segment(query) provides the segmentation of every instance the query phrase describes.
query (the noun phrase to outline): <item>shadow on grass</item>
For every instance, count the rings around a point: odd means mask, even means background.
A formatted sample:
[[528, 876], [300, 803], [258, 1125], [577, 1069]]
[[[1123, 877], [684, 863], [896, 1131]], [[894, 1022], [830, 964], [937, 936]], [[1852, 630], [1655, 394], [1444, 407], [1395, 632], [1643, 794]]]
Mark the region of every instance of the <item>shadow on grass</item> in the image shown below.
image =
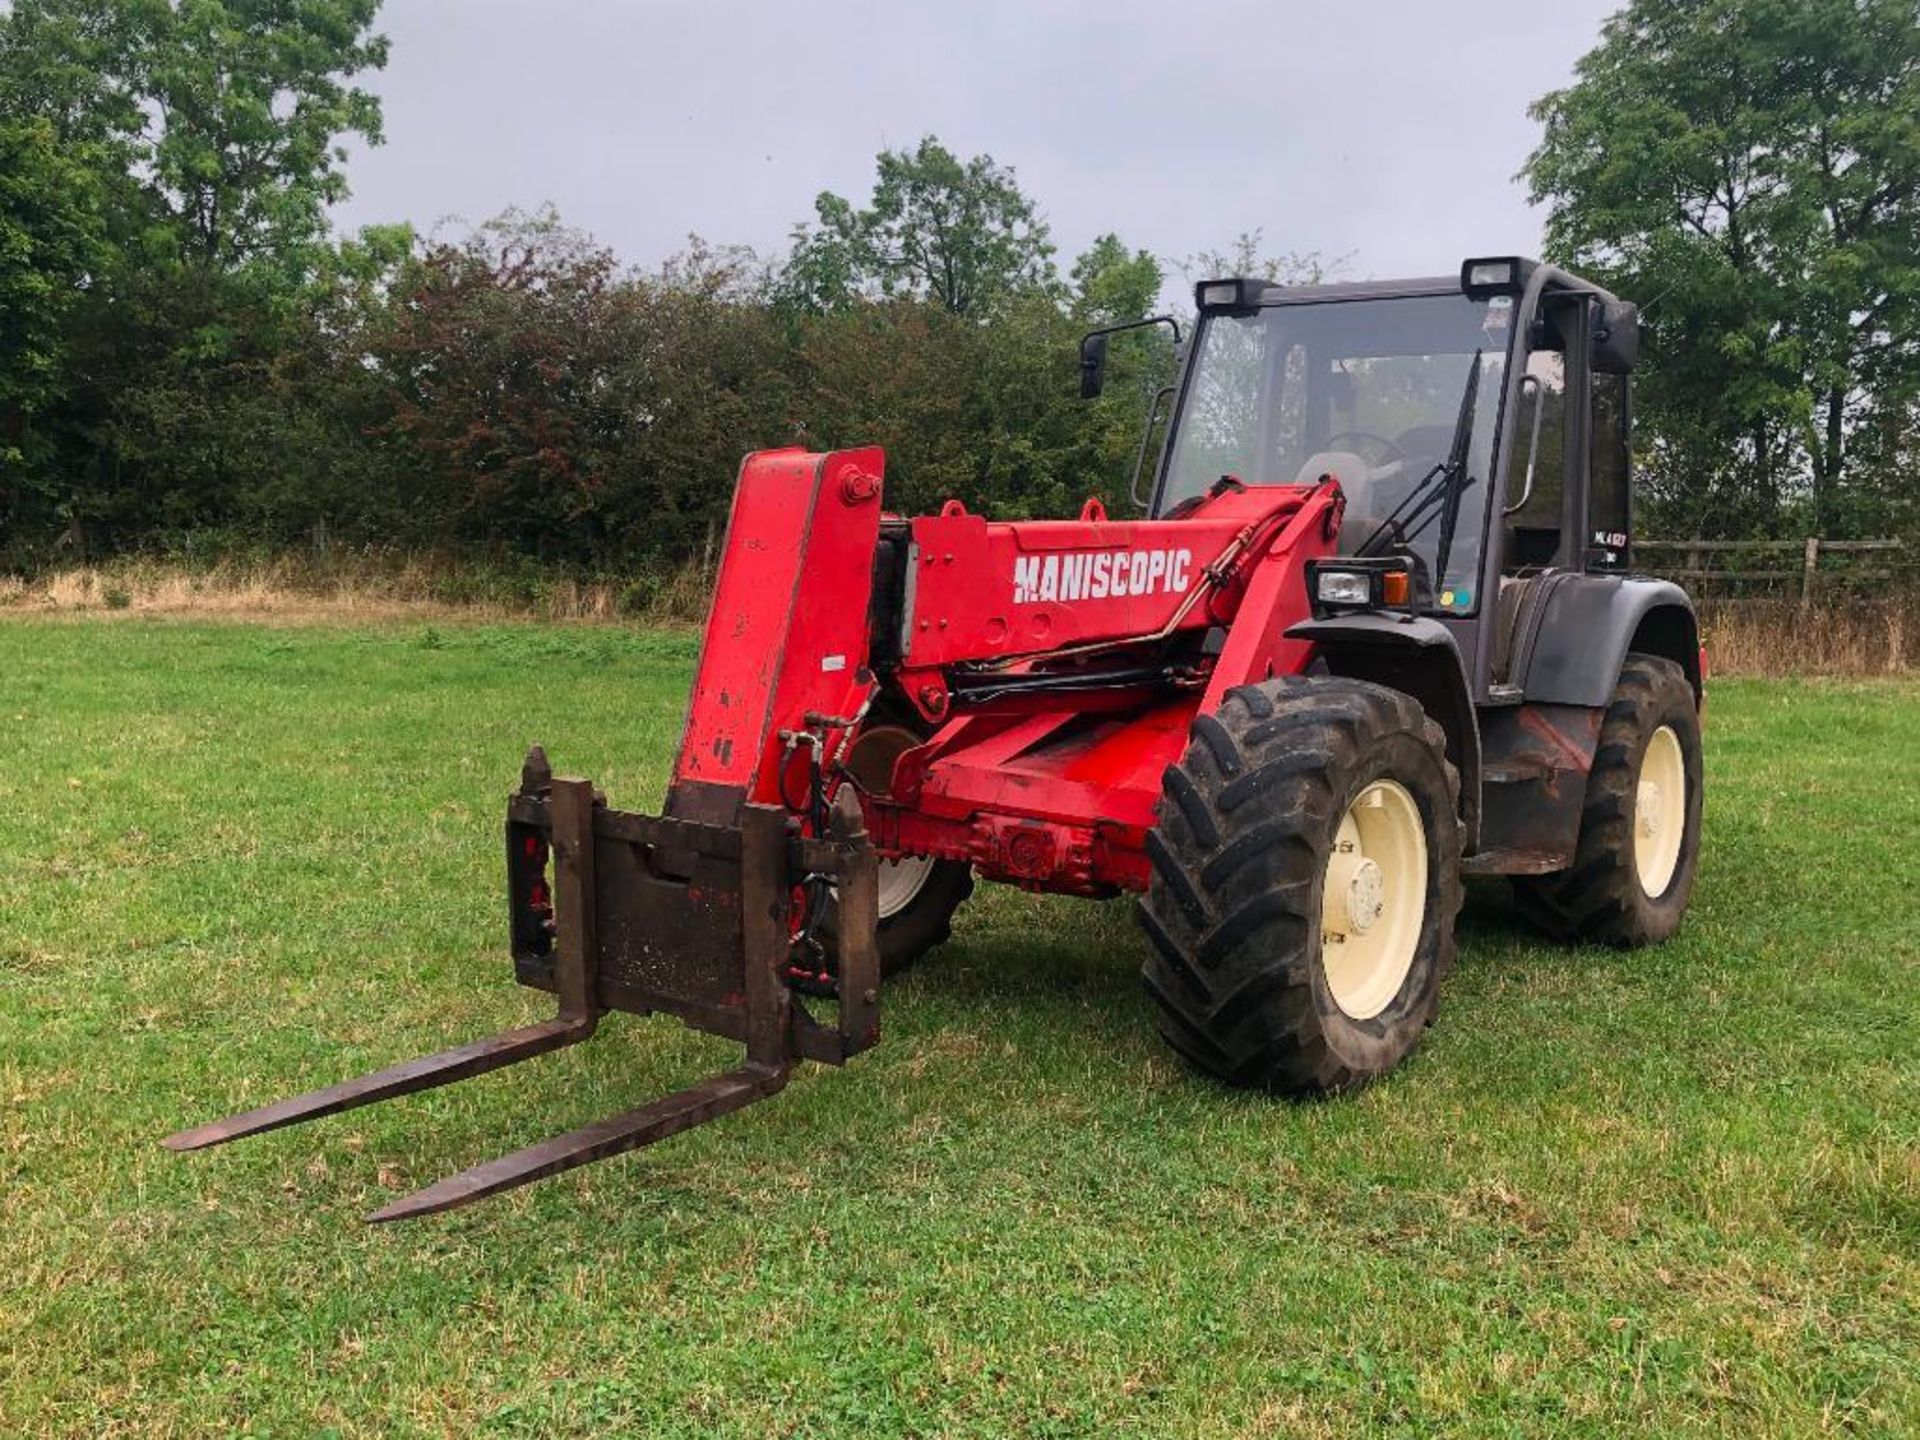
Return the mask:
[[[1028, 1031], [1060, 1024], [1076, 1039], [1130, 1051], [1139, 1036], [1159, 1046], [1154, 1009], [1138, 978], [1147, 943], [1135, 924], [1131, 897], [1102, 902], [995, 891], [983, 884], [973, 904], [957, 918], [955, 937], [890, 984], [887, 995], [895, 1016], [913, 1028], [951, 1024], [959, 1016], [989, 1016], [992, 1023]], [[1457, 921], [1457, 971], [1556, 968], [1578, 947], [1585, 963], [1604, 966], [1618, 951], [1570, 946], [1546, 937], [1518, 913], [1505, 879], [1476, 879], [1468, 883], [1466, 901]]]
[[1509, 882], [1503, 878], [1475, 878], [1466, 883], [1466, 899], [1458, 919], [1456, 933], [1462, 951], [1481, 943], [1523, 946], [1540, 943], [1543, 938], [1540, 932], [1521, 916], [1515, 904]]
[[1089, 1012], [1100, 1022], [1099, 1036], [1110, 1039], [1152, 1029], [1152, 1010], [1138, 979], [1146, 942], [1134, 924], [1130, 897], [1101, 903], [1068, 897], [988, 893], [984, 891], [970, 913], [957, 917], [955, 938], [929, 954], [888, 989], [899, 1004], [943, 1016], [964, 1012], [1002, 1021], [1021, 1020], [1042, 1024], [1071, 1016], [1080, 1035]]

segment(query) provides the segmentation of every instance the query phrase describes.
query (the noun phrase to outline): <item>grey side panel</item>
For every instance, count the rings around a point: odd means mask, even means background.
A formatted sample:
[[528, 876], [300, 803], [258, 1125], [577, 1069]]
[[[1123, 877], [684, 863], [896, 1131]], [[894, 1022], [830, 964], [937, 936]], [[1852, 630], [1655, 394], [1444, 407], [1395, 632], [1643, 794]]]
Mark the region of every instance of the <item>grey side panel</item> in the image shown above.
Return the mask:
[[1674, 660], [1682, 667], [1699, 695], [1698, 624], [1690, 599], [1678, 586], [1666, 581], [1602, 575], [1568, 574], [1557, 581], [1543, 608], [1524, 674], [1516, 677], [1530, 703], [1599, 706], [1609, 703], [1626, 653], [1636, 648]]
[[1375, 614], [1359, 614], [1298, 623], [1287, 630], [1287, 637], [1311, 641], [1331, 674], [1379, 684], [1412, 696], [1442, 728], [1447, 738], [1447, 756], [1460, 775], [1463, 848], [1470, 853], [1478, 844], [1481, 807], [1481, 760], [1479, 728], [1461, 655], [1450, 630], [1436, 620]]
[[1573, 859], [1582, 817], [1586, 786], [1604, 712], [1595, 707], [1527, 704], [1489, 709], [1482, 713], [1483, 803], [1479, 850], [1466, 861], [1465, 870], [1479, 874], [1544, 874], [1564, 869]]

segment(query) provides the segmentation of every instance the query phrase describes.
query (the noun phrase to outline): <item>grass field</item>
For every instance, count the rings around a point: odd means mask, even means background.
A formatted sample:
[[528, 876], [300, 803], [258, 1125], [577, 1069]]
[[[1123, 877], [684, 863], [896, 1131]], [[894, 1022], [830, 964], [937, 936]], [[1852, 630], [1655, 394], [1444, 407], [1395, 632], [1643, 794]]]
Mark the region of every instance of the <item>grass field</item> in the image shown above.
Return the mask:
[[1725, 682], [1711, 702], [1706, 857], [1691, 919], [1675, 943], [1633, 955], [1536, 944], [1491, 889], [1471, 902], [1440, 1022], [1412, 1064], [1359, 1098], [1299, 1106], [1226, 1093], [1183, 1072], [1154, 1037], [1129, 909], [982, 890], [944, 951], [888, 992], [887, 1041], [844, 1073], [809, 1070], [779, 1099], [699, 1132], [444, 1219], [375, 1231], [356, 1217], [405, 1188], [703, 1075], [731, 1049], [662, 1021], [613, 1020], [594, 1044], [458, 1087], [188, 1158], [158, 1148], [169, 1129], [543, 1014], [549, 1002], [509, 983], [498, 869], [500, 807], [529, 739], [633, 809], [657, 804], [678, 723], [692, 640], [606, 628], [212, 625], [134, 618], [0, 622], [0, 1360], [0, 1435], [817, 1435], [1902, 1434], [1920, 1425], [1920, 685]]

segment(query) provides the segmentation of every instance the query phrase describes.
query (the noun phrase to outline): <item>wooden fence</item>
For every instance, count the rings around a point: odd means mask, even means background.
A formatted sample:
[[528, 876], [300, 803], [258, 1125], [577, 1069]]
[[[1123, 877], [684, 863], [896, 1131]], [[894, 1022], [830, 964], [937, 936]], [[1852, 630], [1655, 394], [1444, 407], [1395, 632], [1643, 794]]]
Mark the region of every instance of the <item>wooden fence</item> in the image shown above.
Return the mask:
[[1679, 582], [1699, 599], [1798, 599], [1804, 604], [1826, 595], [1873, 591], [1881, 594], [1914, 578], [1914, 564], [1903, 542], [1897, 539], [1833, 540], [1810, 537], [1797, 540], [1635, 540], [1634, 553], [1640, 569]]

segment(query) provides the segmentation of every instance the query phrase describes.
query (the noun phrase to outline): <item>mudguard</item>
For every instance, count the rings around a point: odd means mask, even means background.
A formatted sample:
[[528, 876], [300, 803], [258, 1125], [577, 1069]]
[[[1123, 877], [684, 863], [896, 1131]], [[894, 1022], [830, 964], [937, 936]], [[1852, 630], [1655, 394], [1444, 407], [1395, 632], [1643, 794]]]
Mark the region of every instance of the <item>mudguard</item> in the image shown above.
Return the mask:
[[1447, 757], [1459, 773], [1464, 849], [1470, 853], [1478, 844], [1481, 807], [1481, 751], [1479, 730], [1464, 665], [1454, 638], [1445, 626], [1427, 617], [1362, 613], [1300, 622], [1286, 630], [1287, 638], [1309, 641], [1332, 674], [1384, 685], [1412, 696], [1442, 728], [1447, 738]]
[[1516, 666], [1516, 678], [1528, 702], [1599, 707], [1609, 704], [1627, 653], [1634, 650], [1671, 659], [1685, 671], [1698, 699], [1702, 692], [1698, 621], [1687, 593], [1671, 582], [1639, 577], [1572, 574], [1560, 576], [1540, 608], [1531, 636], [1520, 637], [1522, 666]]

